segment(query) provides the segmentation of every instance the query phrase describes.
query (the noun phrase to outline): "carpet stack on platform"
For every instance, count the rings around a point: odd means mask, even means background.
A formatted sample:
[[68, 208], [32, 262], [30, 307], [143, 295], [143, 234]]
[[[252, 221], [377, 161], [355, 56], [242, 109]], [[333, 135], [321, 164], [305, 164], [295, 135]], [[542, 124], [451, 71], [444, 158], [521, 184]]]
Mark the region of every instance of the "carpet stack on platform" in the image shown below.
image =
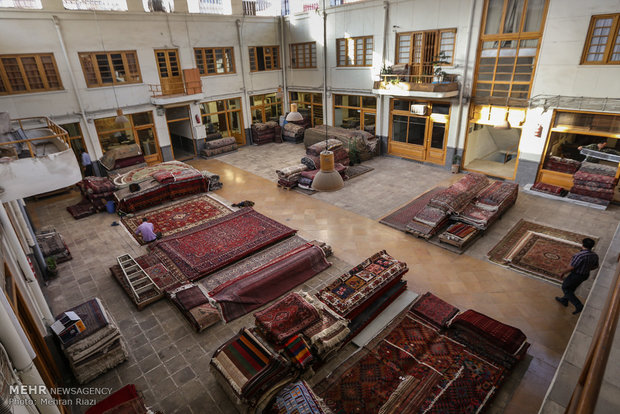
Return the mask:
[[563, 197], [569, 192], [561, 187], [541, 182], [539, 182], [534, 184], [531, 188], [532, 191], [534, 191], [552, 195]]
[[[208, 132], [205, 138], [205, 141], [211, 141], [215, 140], [220, 139], [222, 138], [222, 134], [219, 132]], [[215, 131], [214, 129], [213, 131]]]
[[100, 158], [99, 162], [107, 171], [107, 175], [111, 176], [118, 175], [128, 170], [141, 167], [146, 165], [145, 159], [141, 152], [139, 145], [135, 144], [123, 145], [110, 149]]
[[544, 164], [543, 169], [548, 170], [560, 172], [573, 175], [581, 166], [581, 162], [568, 158], [563, 158], [555, 156], [549, 156]]
[[171, 301], [172, 301], [182, 314], [194, 328], [198, 333], [220, 321], [221, 319], [217, 309], [209, 303], [208, 298], [198, 286], [191, 284], [187, 284], [166, 293]]
[[108, 177], [101, 177], [89, 176], [91, 177], [86, 177], [81, 181], [76, 184], [80, 190], [85, 199], [89, 201], [96, 211], [104, 211], [106, 208], [106, 202], [114, 199], [114, 193], [117, 189], [117, 187]]
[[282, 139], [288, 142], [299, 143], [303, 141], [305, 128], [303, 126], [293, 123], [289, 122], [283, 126], [282, 135]]
[[574, 184], [569, 193], [568, 198], [607, 206], [613, 198], [616, 181], [615, 177], [617, 169], [616, 167], [595, 163], [583, 162], [578, 171], [574, 174], [573, 179]]
[[81, 319], [86, 329], [63, 344], [63, 350], [73, 372], [79, 383], [83, 384], [90, 381], [126, 360], [128, 356], [127, 347], [116, 325], [105, 309], [100, 299], [95, 298], [68, 310], [76, 313]]
[[297, 165], [291, 166], [277, 170], [276, 171], [278, 178], [278, 185], [289, 189], [297, 186], [301, 176], [301, 172], [308, 170], [307, 166], [303, 164], [299, 164]]
[[304, 144], [306, 148], [311, 146], [326, 139], [334, 139], [343, 143], [344, 148], [350, 151], [355, 150], [362, 162], [370, 159], [374, 156], [379, 154], [381, 145], [379, 140], [372, 134], [366, 131], [345, 129], [336, 127], [322, 125], [312, 128], [306, 130], [304, 136]]
[[204, 147], [201, 151], [200, 155], [206, 158], [217, 155], [233, 151], [237, 149], [237, 145], [235, 137], [227, 137], [225, 138], [221, 138], [205, 142]]
[[473, 202], [468, 204], [462, 211], [455, 216], [455, 220], [470, 224], [479, 229], [484, 230], [501, 216], [505, 210], [514, 204], [518, 195], [518, 184], [514, 183], [495, 181], [489, 186], [477, 195]]
[[341, 141], [334, 139], [330, 139], [326, 141], [321, 141], [306, 148], [306, 157], [313, 161], [316, 167], [311, 169], [320, 169], [320, 153], [326, 150], [334, 152], [334, 162], [347, 166], [350, 164], [349, 155], [348, 150], [343, 145]]
[[36, 236], [37, 242], [45, 259], [53, 257], [57, 264], [68, 261], [72, 259], [71, 254], [61, 234], [51, 229], [49, 230], [42, 230], [37, 232]]
[[270, 121], [266, 123], [255, 123], [251, 125], [252, 141], [253, 145], [262, 145], [271, 142], [282, 142], [282, 129], [278, 123], [273, 121]]

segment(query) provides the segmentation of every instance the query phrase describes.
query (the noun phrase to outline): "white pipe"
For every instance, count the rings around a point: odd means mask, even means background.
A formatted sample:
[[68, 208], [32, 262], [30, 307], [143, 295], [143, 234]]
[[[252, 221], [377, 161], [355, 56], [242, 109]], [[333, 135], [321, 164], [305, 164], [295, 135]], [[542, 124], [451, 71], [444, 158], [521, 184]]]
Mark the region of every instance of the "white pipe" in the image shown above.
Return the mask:
[[286, 114], [286, 108], [289, 108], [289, 105], [287, 89], [287, 74], [286, 67], [287, 69], [286, 48], [285, 37], [284, 28], [285, 30], [284, 23], [284, 16], [280, 16], [281, 45], [282, 54], [282, 66], [283, 88], [283, 109]]
[[14, 210], [13, 206], [10, 202], [6, 204], [7, 208], [8, 208], [7, 213], [15, 231], [17, 235], [21, 248], [26, 252], [30, 253], [30, 248], [27, 242], [26, 235], [25, 235], [17, 217]]
[[[325, 0], [322, 1], [323, 11], [323, 58], [324, 62], [323, 81], [323, 94], [324, 98], [323, 113], [323, 122], [325, 126], [329, 125], [328, 118], [328, 114], [332, 112], [327, 110], [327, 74], [328, 70], [327, 55], [327, 16], [325, 4]], [[333, 120], [329, 119], [332, 123], [333, 125]], [[326, 129], [327, 132], [327, 126]]]
[[[85, 124], [89, 123], [88, 122], [82, 101], [80, 96], [78, 90], [77, 82], [75, 77], [70, 63], [68, 54], [65, 46], [65, 42], [61, 31], [58, 17], [54, 14], [52, 18], [57, 34], [61, 48], [62, 53], [65, 63], [67, 67], [73, 90], [75, 96], [80, 110], [80, 114]], [[82, 128], [84, 135], [88, 138], [86, 141], [87, 144], [91, 144], [91, 148], [92, 154], [95, 154], [94, 147], [95, 145], [88, 128]]]
[[[462, 125], [463, 107], [463, 100], [465, 85], [467, 78], [469, 62], [470, 51], [472, 39], [473, 29], [473, 22], [476, 4], [476, 0], [472, 0], [471, 11], [470, 9], [469, 29], [468, 38], [466, 46], [465, 57], [465, 63], [463, 73], [463, 79], [461, 87], [459, 93], [459, 108], [457, 122], [457, 126], [455, 148], [455, 154], [458, 153], [458, 150]], [[472, 81], [473, 84], [473, 78]]]
[[39, 264], [40, 269], [46, 269], [46, 262], [36, 238], [34, 230], [32, 226], [31, 220], [25, 208], [25, 204], [21, 198], [18, 202], [19, 210], [20, 211], [28, 230], [28, 232], [33, 239], [33, 243], [32, 247], [36, 259]]
[[44, 323], [48, 326], [54, 323], [54, 319], [37, 280], [29, 264], [26, 256], [20, 246], [19, 241], [11, 224], [9, 218], [3, 205], [0, 202], [0, 223], [4, 229], [7, 236], [9, 244], [14, 252], [20, 267], [28, 283], [29, 289], [37, 306], [39, 307]]
[[[236, 20], [237, 34], [237, 38], [239, 46], [239, 53], [241, 58], [240, 61], [242, 81], [243, 88], [244, 104], [245, 105], [247, 104], [246, 108], [250, 108], [249, 103], [249, 99], [247, 94], [246, 77], [244, 66], [242, 39], [241, 31], [242, 21], [239, 19]], [[252, 118], [251, 111], [242, 111], [246, 114], [250, 113], [249, 124], [253, 123], [252, 122]], [[251, 141], [251, 136], [249, 140], [246, 139], [246, 143]], [[248, 125], [245, 121], [243, 125]]]
[[1, 303], [0, 304], [0, 340], [5, 348], [9, 357], [21, 380], [23, 385], [33, 388], [28, 393], [31, 397], [35, 405], [41, 414], [59, 414], [60, 412], [56, 405], [56, 401], [50, 396], [43, 380], [40, 374], [33, 363], [33, 358], [27, 349], [32, 349], [29, 343], [24, 343], [16, 327], [13, 322], [16, 318], [12, 310], [9, 313], [8, 302], [5, 296], [4, 292], [0, 292]]
[[31, 247], [35, 245], [35, 242], [30, 232], [18, 203], [17, 200], [13, 200], [8, 203], [13, 213], [20, 228], [25, 238], [25, 242]]

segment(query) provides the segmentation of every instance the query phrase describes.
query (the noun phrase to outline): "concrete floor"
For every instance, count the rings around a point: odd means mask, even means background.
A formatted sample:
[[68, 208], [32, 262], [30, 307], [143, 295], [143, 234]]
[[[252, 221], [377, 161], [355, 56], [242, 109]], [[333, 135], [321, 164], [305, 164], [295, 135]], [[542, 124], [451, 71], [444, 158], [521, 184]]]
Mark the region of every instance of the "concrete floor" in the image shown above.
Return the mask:
[[[275, 184], [275, 169], [298, 162], [304, 145], [270, 144], [262, 147], [244, 147], [234, 153], [208, 160], [199, 159], [189, 162], [196, 167], [219, 174], [225, 186], [215, 194], [233, 202], [253, 200], [257, 211], [299, 230], [299, 236], [326, 241], [334, 249], [334, 266], [307, 283], [306, 289], [316, 289], [381, 248], [408, 264], [410, 270], [405, 277], [411, 290], [421, 293], [430, 291], [463, 310], [472, 308], [523, 330], [531, 343], [528, 360], [512, 378], [513, 387], [494, 402], [493, 412], [528, 413], [538, 410], [578, 318], [552, 300], [560, 291], [557, 286], [498, 266], [485, 260], [486, 252], [521, 218], [599, 237], [598, 251], [604, 254], [620, 216], [620, 208], [613, 206], [606, 212], [522, 194], [513, 208], [498, 222], [464, 255], [458, 256], [379, 223], [378, 219], [423, 192], [439, 184], [446, 185], [458, 178], [441, 169], [391, 157], [380, 157], [367, 163], [376, 169], [347, 182], [345, 188], [335, 193], [320, 193], [310, 196], [280, 189]], [[213, 351], [242, 327], [254, 323], [251, 314], [225, 325], [220, 324], [196, 334], [172, 305], [163, 300], [138, 312], [108, 272], [119, 254], [130, 253], [135, 256], [146, 252], [121, 226], [110, 226], [119, 217], [103, 213], [76, 221], [65, 211], [65, 207], [79, 201], [79, 194], [73, 193], [27, 204], [37, 226], [52, 225], [65, 237], [74, 259], [59, 266], [59, 276], [45, 289], [54, 315], [95, 295], [102, 298], [117, 322], [130, 348], [130, 360], [87, 385], [118, 388], [127, 383], [136, 383], [150, 405], [167, 413], [232, 413], [237, 411], [214, 381], [207, 366]], [[584, 299], [587, 286], [576, 292]]]

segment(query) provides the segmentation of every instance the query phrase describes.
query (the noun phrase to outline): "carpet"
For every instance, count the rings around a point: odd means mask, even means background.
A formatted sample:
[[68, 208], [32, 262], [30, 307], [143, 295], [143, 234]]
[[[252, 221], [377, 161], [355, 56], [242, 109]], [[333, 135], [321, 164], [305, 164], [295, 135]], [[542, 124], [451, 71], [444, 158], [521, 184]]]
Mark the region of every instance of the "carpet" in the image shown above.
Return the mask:
[[493, 345], [513, 355], [517, 353], [522, 347], [526, 341], [526, 337], [520, 329], [507, 325], [476, 311], [472, 310], [468, 310], [454, 318], [453, 325], [463, 327], [477, 333]]
[[416, 214], [423, 209], [434, 195], [444, 190], [444, 187], [436, 187], [426, 192], [397, 210], [382, 218], [379, 223], [381, 223], [402, 231], [406, 231], [406, 227]]
[[306, 293], [303, 293], [303, 297], [319, 311], [320, 319], [319, 321], [304, 329], [302, 332], [305, 337], [309, 339], [311, 344], [321, 358], [340, 348], [343, 342], [350, 332], [347, 321], [343, 318], [336, 315], [332, 312], [325, 308], [321, 301]]
[[581, 243], [584, 238], [589, 237], [597, 241], [598, 239], [594, 237], [553, 228], [524, 220], [520, 220], [497, 245], [487, 253], [489, 260], [495, 263], [511, 267], [520, 271], [558, 283], [562, 281], [560, 271], [569, 264], [571, 256], [581, 249]]
[[[105, 327], [109, 324], [108, 318], [103, 308], [101, 301], [97, 297], [90, 300], [68, 310], [76, 313], [81, 319], [86, 329], [74, 337], [68, 340], [63, 344], [67, 347], [93, 334], [99, 330]], [[55, 318], [58, 320], [60, 315]]]
[[152, 248], [154, 253], [160, 258], [166, 267], [170, 269], [167, 262], [172, 261], [189, 280], [193, 281], [201, 278], [216, 270], [247, 256], [260, 249], [276, 242], [295, 233], [296, 231], [265, 216], [250, 208], [246, 208], [155, 242]]
[[[156, 302], [163, 297], [163, 291], [159, 292], [153, 289], [139, 293], [137, 299], [135, 296], [119, 264], [116, 264], [109, 268], [112, 276], [121, 286], [129, 298], [136, 306], [138, 310], [140, 310], [152, 303]], [[152, 277], [149, 271], [146, 272]]]
[[434, 295], [430, 292], [427, 292], [418, 299], [414, 304], [411, 310], [418, 316], [427, 322], [432, 324], [438, 328], [446, 327], [448, 322], [460, 311], [455, 307]]
[[255, 325], [265, 333], [268, 338], [273, 340], [277, 343], [281, 343], [287, 338], [297, 333], [320, 320], [319, 314], [317, 310], [303, 299], [298, 293], [292, 292], [267, 308], [254, 314], [255, 318]]
[[307, 240], [295, 235], [259, 251], [247, 257], [209, 275], [197, 282], [204, 287], [207, 292], [214, 290], [219, 286], [244, 274], [248, 273], [289, 252], [307, 243]]
[[135, 169], [128, 172], [127, 173], [114, 178], [114, 184], [118, 186], [125, 186], [134, 183], [139, 183], [152, 179], [154, 174], [164, 172], [172, 173], [175, 181], [181, 181], [199, 177], [201, 176], [200, 171], [189, 165], [179, 161], [169, 161], [154, 165]]
[[374, 168], [361, 164], [356, 164], [358, 165], [349, 166], [346, 171], [346, 176], [350, 179], [354, 178], [361, 175], [374, 170]]
[[121, 221], [136, 240], [141, 244], [145, 244], [139, 236], [135, 234], [135, 230], [142, 222], [142, 218], [147, 218], [149, 222], [153, 223], [156, 232], [161, 232], [164, 237], [169, 236], [231, 213], [231, 209], [211, 197], [207, 195], [199, 195], [158, 208], [153, 210], [140, 212], [129, 218], [125, 216], [121, 218]]
[[215, 301], [220, 310], [225, 321], [230, 321], [246, 314], [273, 300], [316, 275], [331, 265], [325, 258], [321, 249], [310, 244], [306, 244], [282, 256], [251, 272], [245, 274], [220, 286], [208, 294]]
[[281, 414], [319, 414], [327, 412], [322, 408], [323, 402], [313, 392], [306, 382], [302, 380], [288, 385], [277, 394], [275, 402], [269, 412]]

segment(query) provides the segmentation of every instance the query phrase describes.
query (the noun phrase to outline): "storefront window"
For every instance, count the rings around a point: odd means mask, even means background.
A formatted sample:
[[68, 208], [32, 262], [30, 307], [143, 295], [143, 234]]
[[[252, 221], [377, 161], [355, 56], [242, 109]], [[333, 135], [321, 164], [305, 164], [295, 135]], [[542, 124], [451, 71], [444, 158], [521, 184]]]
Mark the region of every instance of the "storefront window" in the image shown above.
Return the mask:
[[80, 125], [77, 121], [76, 123], [65, 124], [59, 125], [68, 132], [70, 140], [70, 144], [73, 151], [78, 161], [81, 166], [81, 154], [84, 152], [88, 152], [85, 144]]
[[279, 98], [275, 92], [270, 94], [256, 95], [250, 96], [250, 101], [252, 117], [252, 123], [263, 123], [269, 121], [274, 121], [279, 122], [279, 117], [283, 115], [282, 102], [281, 98]]
[[360, 129], [368, 131], [374, 135], [375, 131], [376, 115], [376, 97], [349, 95], [334, 95], [334, 125], [340, 127], [350, 129]]
[[94, 121], [100, 143], [104, 153], [113, 148], [124, 145], [138, 144], [148, 163], [161, 161], [152, 112], [142, 112], [144, 113], [126, 114], [129, 122], [121, 126], [115, 122], [116, 117], [101, 118]]
[[238, 144], [245, 145], [245, 138], [241, 113], [241, 98], [234, 98], [232, 99], [222, 100], [206, 102], [201, 104], [201, 111], [203, 122], [205, 126], [207, 134], [221, 133], [223, 137], [235, 137]]
[[[298, 92], [290, 92], [289, 96], [291, 103], [298, 103], [298, 109], [302, 114], [302, 115], [310, 117], [312, 127], [323, 124], [323, 113], [322, 94], [318, 93]], [[306, 111], [306, 113], [302, 112]]]
[[489, 175], [513, 180], [516, 173], [517, 157], [518, 150], [521, 134], [521, 128], [500, 129], [495, 126], [477, 123], [471, 123], [469, 126], [467, 142], [464, 155], [463, 166], [467, 170], [479, 172]]

